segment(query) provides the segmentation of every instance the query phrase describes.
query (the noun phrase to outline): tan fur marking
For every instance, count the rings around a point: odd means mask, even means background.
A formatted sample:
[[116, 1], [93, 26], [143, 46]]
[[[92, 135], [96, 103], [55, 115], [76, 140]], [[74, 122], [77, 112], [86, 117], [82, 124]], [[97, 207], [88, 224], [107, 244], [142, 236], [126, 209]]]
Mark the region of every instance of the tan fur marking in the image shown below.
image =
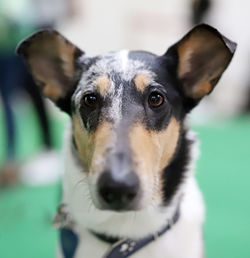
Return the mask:
[[[190, 60], [192, 56], [192, 55], [199, 46], [200, 48], [200, 43], [199, 43], [194, 39], [191, 37], [190, 39], [179, 46], [178, 51], [179, 58], [178, 73], [179, 78], [181, 78], [191, 71], [191, 67]], [[204, 96], [210, 92], [212, 88], [210, 83], [209, 82], [209, 78], [206, 78], [206, 76], [203, 76], [199, 82], [192, 86], [192, 88], [188, 88], [184, 86], [186, 93], [190, 96], [194, 98], [200, 98]]]
[[96, 80], [97, 89], [102, 96], [105, 96], [109, 90], [110, 88], [110, 81], [108, 77], [106, 76], [100, 76], [102, 77], [98, 77]]
[[201, 81], [197, 83], [193, 88], [192, 90], [191, 88], [191, 93], [193, 98], [201, 98], [210, 92], [212, 88], [211, 84], [207, 81]]
[[52, 59], [56, 59], [60, 58], [60, 61], [62, 61], [63, 70], [66, 76], [71, 77], [74, 75], [74, 56], [76, 49], [76, 47], [65, 39], [59, 35], [50, 34], [52, 35], [48, 35], [44, 38], [41, 38], [37, 44], [32, 44], [29, 49], [29, 55], [32, 56], [34, 52], [35, 55], [41, 55], [41, 57], [50, 57], [52, 61], [57, 61]]
[[[202, 47], [205, 52], [207, 47], [212, 48], [212, 45], [218, 45], [218, 38], [210, 37], [209, 47], [206, 43], [209, 37], [210, 32], [195, 32], [185, 39], [180, 42], [177, 49], [179, 58], [178, 71], [178, 77], [182, 79], [185, 75], [192, 71], [191, 62], [192, 57], [196, 52], [200, 52]], [[209, 81], [213, 78], [208, 74], [203, 74], [203, 76], [196, 84], [192, 86], [192, 89], [188, 88], [184, 86], [184, 88], [188, 96], [195, 98], [200, 98], [206, 95], [212, 90], [212, 86]], [[215, 73], [219, 74], [218, 71]]]
[[[207, 31], [194, 31], [192, 34], [185, 37], [179, 43], [177, 49], [179, 58], [178, 71], [178, 75], [180, 78], [187, 73], [191, 71], [192, 67], [191, 66], [191, 57], [202, 50], [203, 52], [213, 47], [218, 45], [218, 39], [212, 36], [212, 33], [211, 33]], [[209, 44], [207, 44], [208, 38], [209, 40]]]
[[92, 171], [93, 173], [97, 172], [101, 172], [104, 166], [106, 154], [108, 147], [108, 143], [110, 138], [111, 130], [111, 125], [106, 122], [101, 123], [98, 127], [95, 133], [88, 133], [81, 125], [78, 117], [74, 115], [73, 120], [73, 126], [74, 138], [76, 143], [80, 158], [83, 163], [84, 169], [88, 172]]
[[172, 118], [169, 125], [165, 131], [158, 133], [154, 133], [155, 138], [160, 142], [161, 146], [162, 154], [160, 164], [160, 170], [161, 170], [167, 166], [170, 162], [171, 161], [176, 149], [179, 137], [179, 134], [180, 126], [176, 119], [174, 118]]
[[75, 67], [74, 61], [76, 49], [76, 47], [61, 36], [54, 34], [49, 34], [51, 35], [42, 36], [36, 44], [31, 44], [28, 50], [29, 55], [28, 60], [31, 70], [33, 75], [36, 80], [42, 82], [45, 86], [43, 89], [44, 94], [48, 97], [54, 100], [65, 97], [68, 91], [71, 86], [72, 81], [74, 77]]
[[178, 70], [178, 74], [179, 78], [180, 78], [187, 73], [191, 71], [190, 59], [196, 48], [199, 47], [197, 42], [195, 39], [189, 38], [189, 39], [180, 44], [179, 45], [177, 50], [178, 52], [179, 59]]
[[78, 152], [79, 152], [79, 156], [83, 164], [84, 168], [86, 171], [87, 172], [90, 170], [91, 162], [93, 154], [94, 144], [93, 140], [91, 136], [82, 126], [77, 116], [74, 116], [73, 119], [73, 131], [74, 137]]
[[142, 124], [138, 124], [134, 126], [130, 134], [130, 140], [132, 149], [136, 156], [143, 158], [143, 164], [147, 163], [146, 167], [153, 168], [157, 164], [156, 161], [159, 161], [159, 170], [161, 170], [167, 166], [173, 155], [175, 151], [177, 144], [179, 136], [179, 124], [174, 117], [172, 118], [168, 126], [165, 130], [159, 132], [155, 131], [148, 131]]
[[59, 97], [57, 96], [62, 96], [63, 94], [62, 89], [59, 87], [51, 86], [51, 84], [47, 84], [43, 89], [43, 94], [50, 97], [52, 99], [56, 99]]
[[75, 69], [74, 62], [74, 56], [76, 49], [76, 47], [70, 43], [65, 40], [62, 40], [62, 38], [58, 36], [56, 42], [56, 44], [58, 48], [58, 54], [63, 62], [62, 66], [66, 76], [70, 77], [74, 76]]
[[30, 62], [32, 64], [31, 69], [33, 75], [36, 80], [36, 81], [40, 82], [45, 85], [42, 88], [43, 94], [53, 100], [57, 100], [58, 98], [63, 97], [67, 94], [66, 93], [61, 85], [61, 83], [57, 80], [57, 76], [55, 72], [51, 69], [48, 69], [48, 65], [46, 61], [42, 58], [38, 60], [32, 58], [31, 57]]
[[146, 75], [144, 74], [137, 74], [134, 79], [134, 82], [136, 87], [138, 91], [143, 92], [147, 86], [151, 83], [152, 79]]
[[99, 173], [103, 171], [109, 147], [110, 147], [110, 141], [112, 129], [112, 125], [111, 124], [107, 122], [103, 122], [103, 123], [99, 125], [93, 137], [95, 143], [93, 156], [92, 169], [93, 173]]
[[154, 199], [161, 194], [159, 189], [161, 189], [160, 185], [161, 183], [161, 173], [166, 166], [170, 163], [175, 152], [179, 137], [180, 126], [178, 122], [175, 118], [172, 118], [167, 128], [160, 132], [153, 131], [149, 131], [141, 124], [137, 124], [133, 127], [129, 136], [130, 138], [130, 145], [132, 149], [135, 164], [137, 165], [137, 172], [140, 177], [144, 178], [144, 180], [147, 184], [151, 184], [150, 188], [154, 189], [155, 185], [159, 185], [157, 186], [154, 192]]

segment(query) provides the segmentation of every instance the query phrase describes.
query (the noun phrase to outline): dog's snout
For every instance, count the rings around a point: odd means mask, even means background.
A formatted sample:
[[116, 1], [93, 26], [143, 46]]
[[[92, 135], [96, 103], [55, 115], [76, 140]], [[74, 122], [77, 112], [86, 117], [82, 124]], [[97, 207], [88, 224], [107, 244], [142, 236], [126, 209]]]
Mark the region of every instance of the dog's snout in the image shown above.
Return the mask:
[[139, 180], [136, 174], [133, 172], [126, 173], [125, 175], [118, 177], [114, 177], [110, 171], [105, 171], [101, 176], [99, 180], [99, 194], [106, 207], [113, 210], [127, 210], [132, 208], [138, 194], [139, 188]]

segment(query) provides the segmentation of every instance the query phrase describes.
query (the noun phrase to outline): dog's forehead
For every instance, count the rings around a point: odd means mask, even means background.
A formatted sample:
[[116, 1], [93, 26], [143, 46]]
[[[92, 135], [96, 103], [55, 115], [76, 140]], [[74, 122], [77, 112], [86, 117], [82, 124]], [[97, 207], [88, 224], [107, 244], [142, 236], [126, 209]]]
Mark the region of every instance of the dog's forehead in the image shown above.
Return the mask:
[[87, 70], [83, 72], [77, 88], [75, 96], [85, 92], [92, 91], [96, 89], [97, 85], [96, 80], [99, 78], [107, 78], [112, 85], [110, 86], [116, 87], [114, 86], [120, 87], [113, 81], [119, 81], [121, 85], [123, 81], [124, 82], [129, 82], [133, 80], [137, 74], [143, 74], [149, 78], [153, 79], [155, 75], [152, 68], [154, 60], [156, 56], [148, 52], [142, 51], [134, 51], [122, 50], [118, 52], [110, 52], [100, 56], [91, 59], [84, 56], [80, 57], [79, 63], [83, 65], [87, 63], [90, 63]]

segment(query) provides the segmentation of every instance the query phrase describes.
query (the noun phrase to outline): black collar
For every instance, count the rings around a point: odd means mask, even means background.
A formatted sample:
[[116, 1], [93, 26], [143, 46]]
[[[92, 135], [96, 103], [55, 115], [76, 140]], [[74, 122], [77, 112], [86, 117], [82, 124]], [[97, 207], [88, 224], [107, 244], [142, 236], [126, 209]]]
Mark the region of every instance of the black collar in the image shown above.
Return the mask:
[[112, 244], [112, 245], [108, 251], [102, 258], [125, 258], [130, 256], [138, 251], [147, 245], [156, 240], [165, 233], [172, 228], [172, 227], [178, 220], [180, 216], [180, 208], [178, 207], [172, 219], [168, 221], [168, 222], [164, 228], [154, 234], [152, 234], [148, 236], [138, 240], [128, 239], [122, 239], [111, 237], [108, 236], [104, 234], [100, 234], [92, 231], [90, 232], [94, 235], [99, 239], [105, 242]]
[[[99, 239], [112, 245], [105, 255], [101, 258], [126, 258], [137, 252], [147, 245], [156, 240], [165, 233], [172, 228], [172, 227], [178, 220], [180, 216], [180, 210], [179, 205], [172, 219], [167, 222], [166, 226], [159, 231], [155, 233], [143, 238], [138, 240], [128, 239], [122, 239], [106, 236], [108, 235], [101, 234], [91, 231], [90, 232]], [[71, 228], [67, 226], [63, 226], [60, 230], [60, 239], [63, 256], [65, 258], [73, 258], [78, 244], [78, 236]]]

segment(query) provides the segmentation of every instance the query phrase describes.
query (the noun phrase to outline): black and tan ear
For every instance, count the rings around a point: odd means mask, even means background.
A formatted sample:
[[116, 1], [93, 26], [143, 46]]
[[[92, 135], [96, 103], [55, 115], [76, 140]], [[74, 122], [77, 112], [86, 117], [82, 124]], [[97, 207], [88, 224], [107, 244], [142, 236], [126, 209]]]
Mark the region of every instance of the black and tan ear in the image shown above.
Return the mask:
[[33, 78], [41, 89], [44, 95], [53, 101], [64, 110], [68, 112], [70, 103], [65, 104], [66, 99], [72, 94], [80, 73], [80, 69], [77, 65], [76, 59], [84, 53], [55, 30], [43, 30], [34, 34], [21, 42], [17, 48], [17, 53], [25, 58]]
[[184, 96], [195, 100], [199, 100], [203, 97], [211, 92], [229, 64], [232, 58], [236, 48], [236, 44], [225, 37], [212, 27], [208, 25], [203, 24], [195, 27], [176, 44], [172, 47], [175, 51], [178, 59], [177, 64], [177, 76], [180, 82]]

